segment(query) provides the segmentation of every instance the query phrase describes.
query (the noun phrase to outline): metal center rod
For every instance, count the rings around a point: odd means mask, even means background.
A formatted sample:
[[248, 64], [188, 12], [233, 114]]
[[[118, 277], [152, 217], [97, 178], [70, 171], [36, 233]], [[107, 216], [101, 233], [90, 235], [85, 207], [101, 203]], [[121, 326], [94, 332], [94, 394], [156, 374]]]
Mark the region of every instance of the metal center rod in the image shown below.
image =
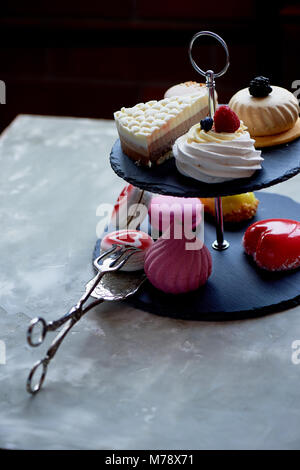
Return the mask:
[[208, 98], [209, 116], [212, 120], [214, 118], [215, 110], [215, 86], [214, 73], [211, 69], [206, 72], [206, 86], [208, 90]]
[[213, 242], [212, 246], [215, 250], [222, 251], [228, 248], [229, 244], [224, 238], [223, 214], [222, 205], [222, 198], [220, 197], [216, 197], [215, 200], [215, 209], [216, 231], [216, 235], [217, 239]]
[[[216, 239], [213, 243], [212, 246], [215, 250], [222, 251], [228, 248], [229, 244], [224, 238], [223, 210], [222, 209], [222, 197], [215, 197], [215, 209], [216, 231]], [[211, 69], [206, 72], [206, 86], [208, 90], [208, 96], [209, 116], [212, 120], [214, 117], [216, 107], [215, 102], [215, 86], [214, 73]]]
[[[206, 86], [208, 90], [208, 99], [209, 117], [213, 119], [214, 117], [216, 107], [215, 102], [215, 77], [220, 77], [225, 74], [229, 66], [229, 53], [227, 45], [223, 39], [218, 35], [210, 31], [200, 31], [193, 36], [189, 46], [189, 55], [190, 61], [193, 67], [198, 73], [206, 78]], [[222, 46], [226, 54], [226, 62], [224, 68], [215, 74], [212, 70], [205, 71], [198, 66], [192, 56], [192, 50], [195, 40], [201, 36], [209, 36], [215, 38]], [[222, 201], [221, 197], [216, 197], [215, 200], [216, 233], [217, 239], [212, 245], [214, 249], [221, 251], [226, 249], [229, 247], [229, 243], [224, 238], [223, 220]]]

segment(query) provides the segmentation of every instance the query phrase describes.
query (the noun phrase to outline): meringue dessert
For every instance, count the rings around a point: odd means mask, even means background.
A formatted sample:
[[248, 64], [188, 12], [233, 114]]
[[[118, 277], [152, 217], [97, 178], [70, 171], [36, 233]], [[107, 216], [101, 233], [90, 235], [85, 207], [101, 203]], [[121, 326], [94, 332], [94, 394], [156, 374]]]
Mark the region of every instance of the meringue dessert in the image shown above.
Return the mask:
[[150, 167], [154, 164], [160, 164], [171, 156], [171, 148], [176, 138], [183, 134], [193, 125], [205, 116], [208, 111], [208, 97], [207, 90], [204, 86], [199, 93], [191, 95], [167, 98], [160, 101], [153, 100], [146, 103], [140, 103], [131, 108], [123, 108], [115, 113], [114, 116], [123, 152], [133, 160], [142, 164]]
[[164, 98], [169, 98], [174, 96], [178, 96], [189, 95], [197, 93], [201, 93], [203, 89], [203, 87], [207, 87], [205, 83], [200, 83], [193, 81], [187, 81], [173, 86], [166, 91], [164, 95]]
[[141, 231], [137, 230], [127, 230], [119, 230], [108, 234], [102, 239], [100, 247], [100, 251], [103, 252], [111, 249], [113, 245], [132, 247], [139, 248], [141, 251], [134, 253], [120, 270], [129, 272], [131, 271], [142, 270], [144, 267], [144, 261], [145, 255], [147, 251], [153, 243], [153, 239], [147, 234]]
[[212, 257], [207, 247], [204, 244], [201, 249], [191, 250], [186, 250], [186, 244], [187, 240], [183, 237], [179, 239], [172, 238], [168, 239], [162, 237], [149, 248], [146, 254], [144, 269], [148, 279], [153, 286], [166, 293], [175, 294], [180, 294], [196, 290], [201, 286], [205, 284], [212, 272]]
[[248, 128], [250, 134], [257, 142], [257, 146], [265, 146], [288, 142], [299, 136], [299, 132], [291, 132], [295, 125], [299, 126], [299, 106], [297, 98], [289, 91], [281, 87], [270, 85], [268, 79], [264, 77], [257, 77], [250, 82], [250, 87], [238, 91], [230, 100], [229, 105], [236, 113]]
[[251, 177], [255, 171], [261, 169], [261, 164], [262, 160], [261, 151], [254, 149], [254, 139], [251, 139], [246, 127], [238, 118], [236, 114], [227, 106], [222, 106], [217, 109], [214, 118], [214, 127], [212, 128], [212, 120], [208, 118], [196, 124], [184, 135], [177, 139], [173, 147], [173, 153], [176, 160], [176, 164], [178, 171], [184, 175], [198, 180], [205, 183], [217, 183], [229, 181], [233, 179]]

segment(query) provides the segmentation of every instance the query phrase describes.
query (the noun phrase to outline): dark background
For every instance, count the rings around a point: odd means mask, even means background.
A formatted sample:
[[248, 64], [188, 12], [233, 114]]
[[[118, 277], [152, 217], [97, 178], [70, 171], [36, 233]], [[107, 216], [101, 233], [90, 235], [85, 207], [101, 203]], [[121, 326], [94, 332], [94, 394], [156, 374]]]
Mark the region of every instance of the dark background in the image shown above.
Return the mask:
[[[217, 89], [220, 102], [227, 102], [234, 92], [247, 85], [250, 79], [259, 74], [269, 76], [272, 83], [291, 89], [292, 82], [300, 78], [299, 64], [300, 56], [300, 4], [292, 1], [273, 2], [238, 0], [217, 1], [209, 0], [174, 1], [128, 0], [119, 1], [85, 0], [20, 1], [10, 0], [0, 7], [0, 79], [6, 82], [6, 104], [0, 106], [0, 132], [19, 113], [107, 118], [111, 119], [113, 112], [123, 106], [130, 106], [142, 101], [161, 98], [168, 87], [181, 81], [201, 79], [190, 65], [187, 52], [189, 41], [194, 33], [201, 30], [211, 30], [221, 35], [229, 46], [231, 65], [225, 76], [217, 80]], [[203, 69], [212, 68], [216, 71], [223, 67], [224, 61], [222, 50], [210, 41], [201, 38], [195, 49], [195, 58]]]

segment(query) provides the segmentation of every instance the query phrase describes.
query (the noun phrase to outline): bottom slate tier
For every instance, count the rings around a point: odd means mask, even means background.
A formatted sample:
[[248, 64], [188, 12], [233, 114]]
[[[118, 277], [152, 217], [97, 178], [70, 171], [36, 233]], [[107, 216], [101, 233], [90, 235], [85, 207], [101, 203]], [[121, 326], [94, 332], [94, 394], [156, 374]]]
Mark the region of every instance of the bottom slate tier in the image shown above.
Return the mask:
[[[213, 257], [213, 272], [208, 282], [197, 291], [181, 295], [164, 294], [146, 282], [137, 295], [125, 301], [138, 308], [159, 315], [188, 320], [216, 321], [237, 320], [257, 317], [284, 310], [294, 306], [300, 304], [300, 270], [281, 273], [272, 273], [261, 270], [245, 254], [242, 245], [242, 237], [247, 227], [256, 220], [270, 218], [298, 218], [300, 213], [300, 205], [288, 197], [260, 192], [259, 198], [261, 202], [255, 218], [248, 222], [231, 229], [226, 230], [226, 237], [230, 242], [231, 248], [223, 253], [210, 249]], [[215, 225], [205, 222], [205, 242], [209, 247], [215, 238]], [[100, 242], [98, 241], [95, 248], [94, 257], [98, 256]]]

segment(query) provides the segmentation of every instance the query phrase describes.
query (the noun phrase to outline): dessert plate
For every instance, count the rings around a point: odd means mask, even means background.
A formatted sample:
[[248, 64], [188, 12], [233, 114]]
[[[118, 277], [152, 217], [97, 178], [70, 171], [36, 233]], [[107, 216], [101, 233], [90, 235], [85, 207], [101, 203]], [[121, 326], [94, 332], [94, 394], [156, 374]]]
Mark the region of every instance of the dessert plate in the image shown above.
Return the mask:
[[255, 147], [258, 148], [268, 147], [271, 146], [284, 144], [292, 141], [299, 137], [300, 137], [300, 118], [298, 118], [298, 119], [294, 126], [290, 129], [284, 132], [275, 135], [255, 137]]
[[[223, 251], [210, 250], [213, 260], [213, 272], [207, 283], [196, 291], [187, 294], [175, 295], [167, 294], [155, 289], [147, 280], [137, 294], [125, 301], [135, 307], [154, 314], [180, 319], [203, 321], [218, 321], [237, 320], [253, 318], [284, 310], [300, 304], [300, 269], [283, 273], [272, 273], [259, 269], [250, 257], [245, 254], [242, 245], [242, 237], [247, 227], [257, 220], [272, 218], [286, 218], [299, 220], [300, 214], [300, 204], [285, 196], [266, 193], [259, 194], [260, 204], [255, 218], [242, 224], [237, 224], [231, 228], [226, 225], [226, 236], [230, 242], [231, 250]], [[206, 221], [205, 226], [205, 243], [209, 248], [215, 237], [215, 225]], [[99, 255], [100, 239], [98, 240], [94, 253], [94, 259]], [[141, 230], [147, 231], [146, 227], [142, 225]]]
[[294, 176], [300, 172], [300, 138], [291, 142], [283, 145], [272, 147], [267, 147], [262, 149], [262, 155], [264, 159], [263, 165], [263, 169], [258, 171], [250, 178], [238, 179], [225, 183], [211, 184], [206, 184], [180, 174], [177, 169], [174, 158], [170, 159], [164, 163], [155, 167], [150, 168], [142, 166], [138, 166], [122, 152], [119, 139], [116, 141], [112, 149], [110, 157], [110, 162], [113, 169], [117, 175], [133, 185], [150, 192], [181, 197], [216, 197], [243, 193], [261, 189], [284, 181]]

